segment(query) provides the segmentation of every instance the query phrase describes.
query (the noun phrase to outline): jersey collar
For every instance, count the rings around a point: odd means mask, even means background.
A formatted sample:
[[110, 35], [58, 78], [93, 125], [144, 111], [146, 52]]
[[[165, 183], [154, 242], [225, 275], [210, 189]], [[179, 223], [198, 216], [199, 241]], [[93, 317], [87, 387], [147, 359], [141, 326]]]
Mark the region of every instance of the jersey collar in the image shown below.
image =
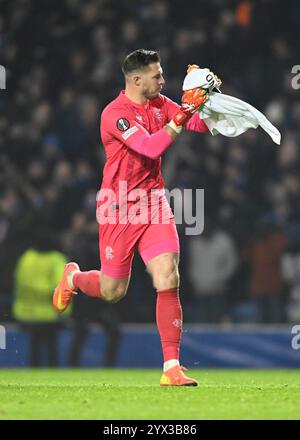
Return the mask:
[[119, 95], [119, 99], [123, 102], [131, 105], [139, 109], [143, 109], [146, 110], [148, 109], [150, 104], [149, 105], [149, 100], [147, 101], [143, 104], [139, 104], [134, 102], [128, 98], [125, 94], [125, 90], [122, 90]]

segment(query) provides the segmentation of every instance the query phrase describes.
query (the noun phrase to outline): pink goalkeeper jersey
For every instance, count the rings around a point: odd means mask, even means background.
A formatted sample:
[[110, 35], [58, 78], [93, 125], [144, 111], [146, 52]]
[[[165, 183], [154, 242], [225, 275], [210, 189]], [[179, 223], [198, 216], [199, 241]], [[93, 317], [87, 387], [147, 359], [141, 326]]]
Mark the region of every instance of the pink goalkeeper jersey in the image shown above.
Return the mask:
[[[103, 172], [103, 178], [101, 189], [111, 188], [118, 196], [119, 182], [122, 181], [127, 183], [127, 193], [137, 188], [145, 190], [147, 193], [154, 189], [162, 189], [164, 185], [163, 179], [161, 173], [161, 157], [155, 158], [148, 157], [134, 150], [134, 146], [137, 140], [142, 136], [151, 135], [157, 132], [161, 129], [168, 123], [179, 108], [179, 105], [163, 95], [153, 100], [149, 100], [144, 104], [136, 104], [125, 96], [125, 91], [123, 90], [116, 99], [111, 102], [102, 112], [100, 128], [102, 141], [105, 149], [106, 157], [106, 163]], [[200, 119], [198, 114], [195, 114], [185, 126], [186, 129], [201, 132], [207, 132], [208, 130], [204, 122]]]

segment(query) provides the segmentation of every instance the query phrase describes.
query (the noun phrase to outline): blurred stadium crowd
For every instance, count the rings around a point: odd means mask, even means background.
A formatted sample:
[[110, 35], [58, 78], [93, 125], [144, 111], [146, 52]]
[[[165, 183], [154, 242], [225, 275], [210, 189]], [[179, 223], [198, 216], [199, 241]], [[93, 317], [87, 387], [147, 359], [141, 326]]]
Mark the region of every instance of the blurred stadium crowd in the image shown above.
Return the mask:
[[[120, 64], [127, 53], [141, 47], [160, 50], [166, 83], [163, 93], [180, 103], [182, 81], [189, 63], [210, 67], [223, 81], [223, 92], [244, 99], [265, 113], [282, 134], [282, 144], [278, 148], [262, 130], [252, 130], [236, 138], [185, 133], [166, 153], [163, 160], [163, 171], [167, 188], [205, 188], [205, 232], [199, 236], [185, 236], [183, 226], [178, 225], [181, 241], [181, 288], [186, 322], [273, 322], [300, 321], [300, 173], [299, 139], [300, 109], [299, 92], [291, 87], [291, 66], [299, 63], [300, 3], [263, 0], [259, 2], [244, 0], [206, 0], [184, 3], [178, 0], [42, 0], [1, 1], [0, 26], [0, 62], [7, 70], [7, 90], [0, 92], [0, 320], [11, 320], [14, 289], [14, 270], [21, 254], [32, 246], [58, 249], [85, 269], [98, 268], [98, 227], [95, 217], [95, 201], [105, 158], [99, 135], [99, 118], [101, 111], [124, 87]], [[154, 322], [155, 294], [140, 258], [136, 256], [130, 289], [126, 298], [115, 307], [121, 321], [138, 322]], [[83, 320], [98, 320], [103, 305], [82, 296], [76, 299], [72, 313]]]

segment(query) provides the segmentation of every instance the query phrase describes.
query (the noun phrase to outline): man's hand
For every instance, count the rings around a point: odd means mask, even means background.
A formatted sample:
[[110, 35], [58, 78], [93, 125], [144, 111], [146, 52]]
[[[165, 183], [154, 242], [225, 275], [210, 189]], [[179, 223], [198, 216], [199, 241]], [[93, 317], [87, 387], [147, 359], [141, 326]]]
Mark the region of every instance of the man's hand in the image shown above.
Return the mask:
[[193, 89], [185, 91], [182, 97], [182, 104], [178, 112], [174, 115], [172, 120], [170, 121], [169, 126], [179, 134], [182, 130], [182, 129], [185, 124], [193, 115], [197, 111], [204, 105], [208, 98], [207, 91], [199, 87]]
[[197, 88], [191, 89], [184, 92], [182, 98], [182, 107], [187, 110], [184, 111], [192, 112], [191, 113], [192, 115], [198, 110], [202, 107], [207, 100], [208, 99], [207, 92], [205, 89], [199, 87]]
[[178, 134], [182, 131], [183, 127], [196, 111], [200, 110], [208, 99], [208, 93], [215, 87], [219, 88], [223, 82], [214, 73], [207, 68], [200, 69], [198, 65], [194, 64], [188, 66], [187, 75], [184, 81], [183, 86], [184, 92], [182, 98], [182, 103], [180, 108], [168, 125], [170, 127]]

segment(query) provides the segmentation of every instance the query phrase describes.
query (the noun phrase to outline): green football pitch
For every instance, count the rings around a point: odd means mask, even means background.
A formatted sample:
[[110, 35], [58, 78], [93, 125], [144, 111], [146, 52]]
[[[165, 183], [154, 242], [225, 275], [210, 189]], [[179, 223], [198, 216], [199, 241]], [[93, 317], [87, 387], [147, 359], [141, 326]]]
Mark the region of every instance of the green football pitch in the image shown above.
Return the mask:
[[192, 370], [188, 373], [200, 381], [200, 387], [158, 387], [161, 370], [129, 370], [81, 369], [73, 370], [62, 369], [58, 370], [0, 370], [0, 419], [85, 419], [108, 420], [170, 420], [233, 419], [300, 419], [300, 370]]

